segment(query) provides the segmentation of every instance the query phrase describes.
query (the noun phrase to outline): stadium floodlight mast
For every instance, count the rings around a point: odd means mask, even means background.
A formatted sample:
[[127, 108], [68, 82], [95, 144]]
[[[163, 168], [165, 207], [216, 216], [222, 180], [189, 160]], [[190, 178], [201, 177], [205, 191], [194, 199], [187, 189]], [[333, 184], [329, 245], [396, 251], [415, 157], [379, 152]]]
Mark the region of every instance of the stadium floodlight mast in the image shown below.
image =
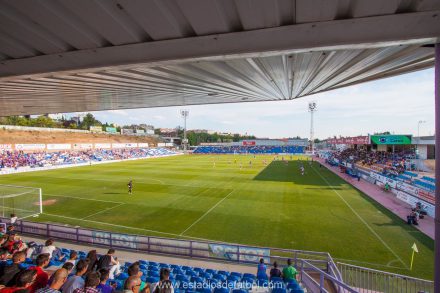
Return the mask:
[[183, 109], [179, 111], [184, 120], [184, 137], [183, 142], [184, 148], [184, 152], [187, 152], [187, 148], [188, 142], [187, 135], [186, 130], [187, 132], [187, 125], [186, 127], [187, 118], [189, 115], [189, 110], [185, 109]]
[[308, 106], [308, 110], [311, 114], [311, 119], [310, 132], [311, 150], [312, 156], [314, 153], [314, 113], [317, 109], [317, 105], [315, 101], [311, 101], [313, 102], [309, 102]]

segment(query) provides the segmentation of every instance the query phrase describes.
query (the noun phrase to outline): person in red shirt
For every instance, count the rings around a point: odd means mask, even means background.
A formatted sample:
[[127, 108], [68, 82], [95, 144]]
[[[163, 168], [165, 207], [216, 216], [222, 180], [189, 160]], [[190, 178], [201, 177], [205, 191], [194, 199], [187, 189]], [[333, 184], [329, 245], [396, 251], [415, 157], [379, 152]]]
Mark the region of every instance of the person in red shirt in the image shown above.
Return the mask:
[[49, 277], [48, 275], [43, 269], [48, 266], [48, 265], [50, 261], [50, 255], [48, 254], [39, 254], [36, 260], [36, 265], [38, 265], [31, 268], [29, 269], [34, 270], [35, 270], [37, 275], [35, 281], [30, 288], [29, 293], [33, 293], [37, 290], [43, 288], [47, 286]]
[[12, 287], [7, 287], [0, 289], [0, 293], [13, 293], [19, 291], [23, 292], [24, 291], [29, 291], [30, 288], [35, 280], [37, 275], [35, 270], [24, 270], [17, 274], [16, 285]]

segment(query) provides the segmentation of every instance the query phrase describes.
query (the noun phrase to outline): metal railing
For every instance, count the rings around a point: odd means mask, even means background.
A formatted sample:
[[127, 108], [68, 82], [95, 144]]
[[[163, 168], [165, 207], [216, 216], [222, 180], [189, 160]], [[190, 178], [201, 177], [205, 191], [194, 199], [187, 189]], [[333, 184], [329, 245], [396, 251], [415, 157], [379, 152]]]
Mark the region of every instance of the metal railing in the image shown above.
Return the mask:
[[317, 293], [337, 292], [340, 293], [357, 293], [358, 291], [342, 281], [327, 273], [317, 267], [306, 260], [301, 260], [300, 270], [301, 272], [300, 277], [301, 283], [307, 288], [308, 292]]
[[[46, 223], [39, 223], [20, 220], [16, 222], [16, 231], [23, 234], [34, 235], [46, 238], [51, 238], [92, 245], [108, 247], [154, 254], [161, 254], [182, 257], [205, 259], [215, 261], [229, 262], [253, 265], [258, 263], [262, 257], [266, 263], [271, 263], [277, 261], [283, 264], [290, 258], [296, 267], [304, 260], [327, 272], [331, 266], [332, 275], [336, 266], [329, 254], [325, 252], [320, 252], [252, 246], [220, 242], [196, 240], [177, 239], [137, 235], [116, 233], [108, 231], [97, 230]], [[0, 217], [0, 222], [8, 224], [10, 219]]]
[[337, 265], [345, 283], [354, 288], [358, 288], [362, 292], [367, 292], [408, 293], [412, 292], [421, 293], [419, 292], [428, 293], [434, 293], [434, 285], [433, 281], [425, 280], [397, 274], [376, 270], [338, 262]]

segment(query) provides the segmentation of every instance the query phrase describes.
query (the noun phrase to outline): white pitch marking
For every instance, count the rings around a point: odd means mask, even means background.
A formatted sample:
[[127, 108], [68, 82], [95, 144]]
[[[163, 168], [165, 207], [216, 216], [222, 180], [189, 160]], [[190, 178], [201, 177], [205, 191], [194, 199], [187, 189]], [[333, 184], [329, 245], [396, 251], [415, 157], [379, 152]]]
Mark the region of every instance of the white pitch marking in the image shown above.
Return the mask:
[[47, 193], [43, 195], [49, 196], [71, 198], [75, 199], [84, 200], [94, 201], [110, 203], [119, 204], [124, 204], [124, 202], [111, 201], [98, 199], [85, 198], [81, 197], [71, 196], [64, 195], [50, 194]]
[[110, 210], [121, 206], [122, 205], [126, 203], [120, 203], [122, 204], [118, 204], [112, 207], [108, 208], [105, 209], [92, 214], [85, 217], [80, 220], [83, 220], [99, 214]]
[[185, 233], [196, 224], [212, 211], [214, 209], [222, 202], [234, 192], [236, 190], [233, 190], [229, 193], [222, 199], [218, 202], [206, 212], [199, 218], [194, 222], [187, 228], [182, 232], [181, 232], [179, 236], [183, 236], [184, 232]]
[[312, 168], [316, 174], [318, 174], [326, 183], [338, 196], [346, 205], [361, 221], [376, 237], [396, 258], [397, 259], [403, 264], [406, 269], [408, 269], [408, 267], [403, 261], [389, 245], [378, 235], [376, 231], [374, 231], [370, 225], [358, 214], [355, 210], [342, 196], [339, 192], [332, 187], [326, 178], [321, 175], [318, 171], [317, 172], [313, 166], [312, 167]]

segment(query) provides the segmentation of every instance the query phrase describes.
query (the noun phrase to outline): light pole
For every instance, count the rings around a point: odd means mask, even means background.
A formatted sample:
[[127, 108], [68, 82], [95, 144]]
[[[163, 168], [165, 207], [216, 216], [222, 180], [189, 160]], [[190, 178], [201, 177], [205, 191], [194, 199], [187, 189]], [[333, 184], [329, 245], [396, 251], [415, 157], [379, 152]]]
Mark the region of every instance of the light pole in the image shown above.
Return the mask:
[[418, 122], [417, 135], [416, 154], [416, 163], [417, 161], [416, 167], [417, 171], [421, 169], [420, 168], [419, 163], [420, 165], [419, 158], [419, 153], [418, 146], [420, 143], [420, 125], [424, 123], [426, 123], [427, 122], [423, 120], [419, 120]]
[[423, 120], [419, 120], [418, 123], [418, 129], [417, 133], [418, 139], [418, 144], [420, 140], [420, 125], [424, 123], [425, 123], [427, 122]]
[[180, 113], [184, 120], [184, 140], [183, 138], [184, 151], [186, 154], [187, 150], [187, 146], [188, 142], [187, 135], [186, 130], [187, 132], [187, 125], [186, 127], [187, 118], [189, 115], [189, 110], [185, 109], [184, 109], [180, 111]]
[[314, 153], [314, 121], [313, 116], [314, 118], [314, 113], [317, 109], [315, 108], [317, 107], [316, 102], [309, 102], [308, 106], [308, 110], [311, 114], [311, 119], [310, 134], [311, 146], [311, 150], [312, 156]]

